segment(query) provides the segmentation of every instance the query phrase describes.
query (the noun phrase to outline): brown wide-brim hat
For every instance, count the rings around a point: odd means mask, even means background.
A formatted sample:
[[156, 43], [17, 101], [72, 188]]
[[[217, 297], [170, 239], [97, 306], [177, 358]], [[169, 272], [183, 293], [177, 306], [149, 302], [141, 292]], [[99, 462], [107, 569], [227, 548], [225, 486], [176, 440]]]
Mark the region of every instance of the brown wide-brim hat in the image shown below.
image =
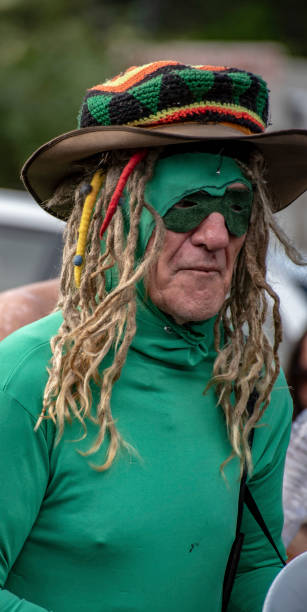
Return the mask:
[[[39, 204], [43, 204], [51, 197], [62, 180], [79, 173], [82, 161], [100, 153], [116, 149], [138, 149], [200, 142], [205, 144], [214, 142], [221, 146], [251, 145], [263, 154], [267, 167], [266, 181], [273, 198], [273, 213], [285, 208], [307, 189], [307, 130], [296, 129], [264, 132], [267, 124], [268, 96], [267, 86], [261, 78], [247, 72], [232, 68], [205, 66], [189, 66], [176, 62], [164, 61], [131, 68], [112, 80], [88, 90], [80, 114], [80, 128], [61, 135], [46, 143], [33, 153], [23, 166], [21, 175], [25, 186]], [[58, 206], [56, 211], [49, 211], [57, 216], [61, 216]]]

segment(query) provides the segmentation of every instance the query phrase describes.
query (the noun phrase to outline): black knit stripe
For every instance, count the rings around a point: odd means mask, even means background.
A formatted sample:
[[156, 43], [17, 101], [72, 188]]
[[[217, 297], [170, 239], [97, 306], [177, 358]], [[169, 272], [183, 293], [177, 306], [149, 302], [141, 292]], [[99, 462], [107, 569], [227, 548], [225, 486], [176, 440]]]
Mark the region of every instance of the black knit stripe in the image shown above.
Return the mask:
[[243, 106], [247, 107], [254, 112], [257, 112], [257, 97], [259, 92], [260, 86], [259, 80], [252, 73], [250, 76], [251, 80], [251, 84], [249, 88], [239, 97], [240, 103]]
[[80, 127], [88, 127], [101, 125], [101, 123], [94, 118], [90, 112], [87, 106], [87, 104], [83, 104], [79, 119], [79, 123]]
[[168, 72], [170, 73], [163, 75], [160, 91], [160, 97], [157, 110], [159, 111], [178, 106], [179, 108], [194, 103], [194, 97], [190, 89], [180, 76], [173, 71]]
[[132, 95], [126, 92], [122, 93], [114, 94], [109, 103], [109, 111], [110, 121], [112, 125], [120, 125], [138, 121], [151, 115], [151, 112], [149, 108], [142, 104]]
[[233, 83], [232, 79], [228, 76], [227, 72], [214, 72], [214, 83], [210, 90], [206, 93], [206, 100], [211, 102], [217, 101], [220, 103], [233, 103]]

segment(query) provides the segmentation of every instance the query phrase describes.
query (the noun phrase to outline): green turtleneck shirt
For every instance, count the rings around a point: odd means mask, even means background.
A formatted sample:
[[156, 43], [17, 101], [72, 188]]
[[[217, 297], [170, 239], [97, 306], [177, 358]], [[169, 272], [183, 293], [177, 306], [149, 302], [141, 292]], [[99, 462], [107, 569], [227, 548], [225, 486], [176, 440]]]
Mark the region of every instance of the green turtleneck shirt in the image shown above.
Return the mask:
[[[239, 483], [239, 463], [235, 458], [226, 465], [224, 480], [219, 468], [230, 453], [224, 418], [212, 389], [204, 396], [203, 391], [210, 376], [215, 355], [213, 344], [213, 319], [193, 326], [177, 326], [159, 311], [143, 306], [137, 312], [137, 330], [119, 381], [115, 384], [112, 397], [112, 411], [121, 435], [138, 452], [134, 454], [122, 449], [110, 469], [102, 473], [91, 469], [88, 458], [77, 452], [89, 448], [96, 433], [95, 425], [88, 422], [88, 437], [82, 440], [78, 421], [66, 426], [63, 438], [57, 444], [55, 428], [51, 421], [44, 421], [36, 433], [33, 429], [40, 412], [50, 353], [49, 340], [61, 324], [61, 313], [56, 313], [14, 333], [0, 344], [0, 586], [0, 612], [220, 612], [223, 577], [236, 526]], [[254, 472], [249, 479], [250, 489], [282, 553], [280, 534], [282, 525], [281, 488], [284, 458], [290, 429], [291, 405], [284, 377], [280, 375], [273, 391], [271, 402], [262, 419], [263, 426], [256, 430], [253, 447]], [[244, 510], [243, 526], [246, 536], [229, 612], [260, 612], [267, 588], [281, 567], [277, 556], [249, 512]], [[101, 464], [106, 451], [103, 447], [91, 460]], [[93, 402], [98, 401], [94, 390]]]

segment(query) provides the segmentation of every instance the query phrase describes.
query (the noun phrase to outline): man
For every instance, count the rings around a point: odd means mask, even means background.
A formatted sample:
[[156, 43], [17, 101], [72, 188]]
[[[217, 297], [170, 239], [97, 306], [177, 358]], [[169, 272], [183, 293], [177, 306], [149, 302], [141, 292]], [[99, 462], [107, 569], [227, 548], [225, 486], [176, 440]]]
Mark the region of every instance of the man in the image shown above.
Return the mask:
[[[307, 188], [305, 152], [307, 133], [297, 132], [266, 134], [268, 90], [261, 78], [241, 70], [202, 66], [194, 67], [167, 60], [134, 68], [88, 91], [80, 115], [80, 129], [57, 138], [40, 148], [23, 167], [23, 180], [35, 198], [57, 216], [68, 219], [58, 312], [11, 335], [1, 346], [1, 449], [5, 483], [0, 536], [2, 556], [0, 608], [23, 611], [179, 611], [220, 610], [225, 569], [236, 529], [240, 478], [245, 463], [249, 469], [248, 484], [282, 555], [281, 481], [291, 419], [291, 403], [283, 375], [279, 372], [278, 349], [281, 331], [277, 297], [265, 280], [265, 260], [270, 227], [287, 247], [287, 242], [274, 223], [272, 213], [284, 207]], [[281, 567], [278, 556], [246, 508], [242, 527], [245, 539], [228, 611], [260, 612], [267, 588]], [[262, 328], [267, 312], [267, 294], [273, 300], [274, 346], [270, 346]], [[258, 398], [250, 415], [246, 405], [254, 389]], [[248, 436], [257, 423], [255, 434], [251, 455]]]

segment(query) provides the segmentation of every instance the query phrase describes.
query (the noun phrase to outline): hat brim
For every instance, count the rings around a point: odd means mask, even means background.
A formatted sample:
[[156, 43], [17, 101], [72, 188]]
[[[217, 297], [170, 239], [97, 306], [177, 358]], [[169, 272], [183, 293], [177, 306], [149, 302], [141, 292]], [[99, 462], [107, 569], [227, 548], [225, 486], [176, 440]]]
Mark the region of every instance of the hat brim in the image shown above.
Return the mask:
[[[48, 142], [35, 151], [22, 168], [21, 176], [26, 188], [38, 203], [42, 204], [52, 196], [56, 188], [65, 177], [72, 176], [80, 171], [80, 161], [101, 152], [116, 149], [122, 149], [152, 147], [192, 142], [216, 141], [221, 143], [240, 142], [249, 143], [259, 149], [264, 155], [268, 169], [267, 182], [273, 196], [273, 212], [277, 212], [288, 206], [307, 189], [307, 130], [286, 130], [250, 135], [241, 134], [237, 129], [222, 125], [194, 123], [190, 122], [155, 127], [101, 126], [78, 129], [61, 135]], [[58, 208], [56, 213], [50, 212], [60, 217]]]

